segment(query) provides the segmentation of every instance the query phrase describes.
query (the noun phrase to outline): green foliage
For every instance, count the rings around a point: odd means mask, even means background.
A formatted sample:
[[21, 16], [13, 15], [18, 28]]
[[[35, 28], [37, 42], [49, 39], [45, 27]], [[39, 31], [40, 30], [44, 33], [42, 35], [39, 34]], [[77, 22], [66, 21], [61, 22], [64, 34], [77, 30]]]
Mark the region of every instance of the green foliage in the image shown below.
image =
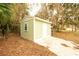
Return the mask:
[[8, 24], [10, 20], [11, 15], [10, 4], [2, 4], [1, 2], [0, 7], [0, 24], [3, 25]]

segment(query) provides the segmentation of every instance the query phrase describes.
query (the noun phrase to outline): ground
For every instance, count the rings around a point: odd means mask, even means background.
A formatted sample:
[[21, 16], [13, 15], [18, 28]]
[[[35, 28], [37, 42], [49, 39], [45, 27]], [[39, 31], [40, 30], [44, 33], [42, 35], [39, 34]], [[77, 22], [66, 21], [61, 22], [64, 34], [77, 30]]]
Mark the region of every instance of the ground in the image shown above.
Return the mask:
[[[62, 46], [57, 46], [57, 43], [59, 45], [59, 42], [63, 41], [60, 39], [59, 38], [57, 42], [57, 39], [53, 38], [55, 37], [62, 38], [62, 39], [68, 41], [72, 41], [76, 43], [77, 44], [79, 44], [79, 33], [77, 32], [54, 32], [53, 37], [52, 38], [47, 38], [50, 39], [47, 41], [47, 45], [49, 45], [49, 47], [46, 47], [48, 48], [41, 46], [43, 45], [39, 45], [35, 43], [32, 41], [25, 39], [24, 39], [17, 35], [13, 34], [13, 33], [8, 36], [8, 39], [4, 39], [0, 38], [0, 55], [3, 56], [53, 56], [51, 55], [55, 56], [56, 54], [56, 53], [60, 55], [62, 55], [60, 54], [64, 55], [64, 51], [66, 55], [67, 54], [68, 55], [69, 54], [68, 51], [73, 53], [71, 54], [70, 52], [70, 55], [78, 55], [77, 52], [78, 51], [79, 53], [79, 48], [77, 49], [73, 48], [72, 50], [72, 47], [67, 46], [69, 45], [63, 44], [60, 45]], [[66, 52], [64, 50], [67, 49]], [[62, 42], [64, 43], [66, 41]], [[60, 52], [63, 51], [63, 53]], [[58, 53], [59, 51], [60, 53], [61, 54]], [[51, 39], [53, 40], [52, 42]], [[70, 45], [69, 42], [68, 44]], [[76, 49], [76, 53], [75, 51]], [[60, 40], [62, 41], [59, 41]], [[45, 43], [46, 45], [46, 42]], [[50, 43], [51, 42], [51, 45]], [[56, 49], [53, 49], [54, 48]]]
[[53, 52], [58, 56], [79, 56], [79, 50], [78, 45], [75, 45], [77, 44], [71, 41], [66, 40], [52, 36], [47, 36], [45, 37], [44, 37], [40, 39], [39, 38], [36, 42], [40, 45], [45, 46], [43, 47], [48, 47], [49, 50]]
[[75, 43], [79, 44], [79, 32], [54, 32], [53, 35], [55, 37], [62, 38], [66, 40], [75, 42]]
[[0, 55], [3, 56], [48, 56], [57, 55], [53, 53], [46, 48], [37, 44], [32, 41], [25, 39], [24, 39], [19, 36], [14, 34], [10, 34], [8, 37], [8, 39], [4, 39], [0, 38]]
[[45, 47], [48, 47], [49, 50], [53, 52], [58, 56], [79, 56], [79, 43], [78, 45], [79, 41], [79, 33], [77, 32], [54, 32], [53, 36], [48, 36], [38, 39], [36, 42], [41, 45]]

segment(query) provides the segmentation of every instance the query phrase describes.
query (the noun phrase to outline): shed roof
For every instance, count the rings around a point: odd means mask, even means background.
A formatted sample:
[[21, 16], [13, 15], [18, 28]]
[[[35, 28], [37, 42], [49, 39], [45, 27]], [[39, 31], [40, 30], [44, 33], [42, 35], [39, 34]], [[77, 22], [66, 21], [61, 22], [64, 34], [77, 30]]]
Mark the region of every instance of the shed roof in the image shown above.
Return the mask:
[[[26, 15], [22, 21], [25, 20], [23, 21], [28, 21], [34, 19], [32, 20], [37, 20], [43, 22], [51, 24], [51, 22], [47, 20], [42, 19], [38, 17], [27, 16]], [[27, 19], [29, 20], [26, 20]]]

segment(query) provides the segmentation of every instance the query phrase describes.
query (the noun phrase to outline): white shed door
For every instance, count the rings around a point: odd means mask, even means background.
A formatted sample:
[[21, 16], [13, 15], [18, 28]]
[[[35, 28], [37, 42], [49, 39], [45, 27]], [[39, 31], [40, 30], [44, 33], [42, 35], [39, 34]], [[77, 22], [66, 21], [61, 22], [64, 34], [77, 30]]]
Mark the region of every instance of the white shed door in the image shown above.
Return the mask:
[[42, 34], [43, 32], [43, 37], [46, 37], [48, 34], [48, 27], [46, 23], [43, 23], [43, 29]]

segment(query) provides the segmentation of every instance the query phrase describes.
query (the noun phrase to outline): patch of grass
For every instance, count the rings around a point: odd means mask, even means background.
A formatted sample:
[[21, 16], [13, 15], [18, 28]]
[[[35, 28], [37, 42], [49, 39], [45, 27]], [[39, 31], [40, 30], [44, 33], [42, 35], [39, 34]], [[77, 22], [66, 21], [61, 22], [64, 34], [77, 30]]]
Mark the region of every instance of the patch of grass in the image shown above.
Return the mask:
[[78, 44], [79, 44], [79, 32], [55, 32], [54, 31], [53, 36], [64, 39], [65, 40], [72, 41]]

